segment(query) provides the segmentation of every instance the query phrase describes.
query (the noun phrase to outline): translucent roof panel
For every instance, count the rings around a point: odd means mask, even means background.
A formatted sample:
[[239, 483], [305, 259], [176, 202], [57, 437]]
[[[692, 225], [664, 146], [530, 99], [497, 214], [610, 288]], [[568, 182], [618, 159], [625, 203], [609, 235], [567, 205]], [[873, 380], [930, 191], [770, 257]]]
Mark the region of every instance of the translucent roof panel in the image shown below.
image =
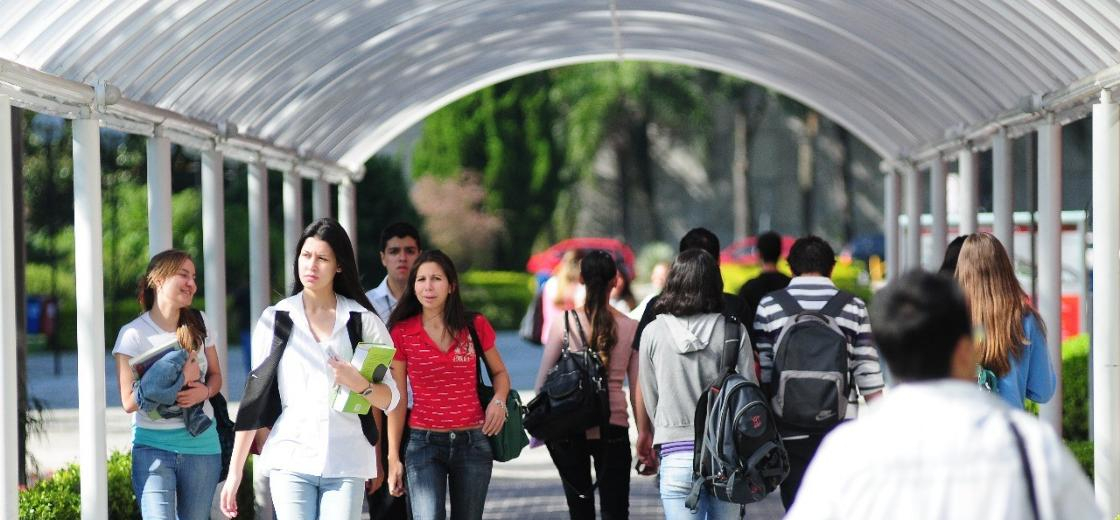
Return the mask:
[[516, 76], [561, 65], [623, 58], [678, 63], [717, 70], [774, 88], [813, 107], [842, 124], [886, 158], [899, 157], [944, 138], [947, 132], [1024, 107], [1024, 101], [1062, 88], [1118, 63], [1120, 44], [1120, 3], [1109, 0], [954, 1], [688, 0], [544, 0], [513, 2], [506, 0], [419, 1], [166, 0], [12, 1], [0, 22], [0, 57], [87, 85], [102, 79], [120, 88], [126, 98], [211, 123], [234, 123], [241, 133], [355, 169], [391, 139], [442, 106], [477, 89]]

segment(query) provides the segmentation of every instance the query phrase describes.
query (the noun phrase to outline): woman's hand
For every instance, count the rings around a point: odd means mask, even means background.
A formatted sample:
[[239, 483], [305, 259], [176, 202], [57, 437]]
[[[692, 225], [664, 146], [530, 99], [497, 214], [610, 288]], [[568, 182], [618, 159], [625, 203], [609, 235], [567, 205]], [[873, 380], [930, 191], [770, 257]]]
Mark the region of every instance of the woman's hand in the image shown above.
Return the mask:
[[482, 430], [485, 435], [492, 436], [500, 432], [507, 418], [508, 412], [504, 403], [496, 399], [490, 401], [489, 405], [486, 407], [485, 418], [483, 425]]
[[183, 408], [194, 406], [206, 400], [209, 396], [209, 390], [207, 386], [197, 381], [190, 381], [181, 391], [177, 393], [176, 404]]
[[351, 364], [333, 356], [327, 361], [334, 373], [336, 383], [354, 392], [360, 393], [366, 389], [370, 384]]
[[403, 476], [404, 470], [402, 462], [396, 457], [389, 457], [388, 462], [387, 483], [391, 495], [395, 497], [399, 497], [405, 494], [405, 489], [403, 481]]
[[237, 497], [238, 489], [242, 479], [242, 470], [231, 463], [227, 477], [220, 493], [220, 510], [227, 518], [234, 518], [238, 516]]

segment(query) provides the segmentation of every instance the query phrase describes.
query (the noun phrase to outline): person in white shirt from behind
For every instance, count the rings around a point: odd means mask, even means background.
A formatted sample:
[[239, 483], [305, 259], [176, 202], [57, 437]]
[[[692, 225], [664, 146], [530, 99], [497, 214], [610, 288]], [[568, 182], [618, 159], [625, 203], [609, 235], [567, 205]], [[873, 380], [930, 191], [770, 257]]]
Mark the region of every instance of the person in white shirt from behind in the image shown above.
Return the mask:
[[403, 222], [398, 222], [388, 225], [382, 230], [380, 238], [380, 260], [388, 274], [377, 287], [365, 293], [382, 322], [387, 323], [392, 310], [396, 307], [398, 300], [405, 290], [410, 272], [421, 251], [419, 232], [413, 225]]
[[809, 467], [787, 520], [857, 519], [1029, 519], [1041, 520], [1105, 518], [1094, 501], [1093, 489], [1075, 459], [1050, 427], [1020, 410], [1014, 410], [977, 385], [970, 315], [959, 287], [950, 278], [914, 270], [893, 283], [876, 295], [870, 319], [882, 355], [899, 384], [857, 419], [837, 427], [825, 439]]
[[[369, 382], [348, 362], [354, 353], [347, 326], [351, 313], [361, 313], [362, 341], [393, 345], [389, 333], [360, 290], [358, 271], [352, 246], [344, 229], [334, 219], [322, 218], [307, 226], [297, 244], [298, 255], [293, 266], [297, 279], [289, 297], [264, 310], [252, 336], [252, 358], [254, 369], [264, 363], [271, 353], [277, 311], [287, 312], [292, 321], [291, 334], [277, 368], [277, 381], [282, 409], [266, 439], [261, 456], [270, 469], [269, 478], [274, 510], [278, 520], [357, 520], [361, 515], [366, 480], [374, 478], [373, 489], [384, 481], [384, 468], [379, 468], [376, 449], [365, 437], [358, 415], [333, 410], [329, 397], [335, 384], [361, 395], [374, 407], [391, 411], [399, 402], [399, 392], [389, 372], [380, 383]], [[221, 510], [228, 517], [238, 516], [236, 497], [243, 469], [256, 429], [236, 432], [229, 474], [221, 493]]]

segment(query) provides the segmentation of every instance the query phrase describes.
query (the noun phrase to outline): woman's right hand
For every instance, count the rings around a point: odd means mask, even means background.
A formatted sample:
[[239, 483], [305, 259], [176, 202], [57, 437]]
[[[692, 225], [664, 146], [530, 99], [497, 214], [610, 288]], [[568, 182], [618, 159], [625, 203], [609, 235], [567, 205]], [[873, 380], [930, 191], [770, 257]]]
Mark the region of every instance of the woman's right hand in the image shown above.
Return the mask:
[[236, 469], [231, 464], [227, 477], [220, 493], [220, 510], [227, 518], [234, 518], [238, 516], [237, 494], [242, 478], [242, 472]]
[[402, 462], [398, 458], [390, 457], [388, 463], [387, 483], [389, 492], [392, 496], [399, 497], [405, 494], [405, 490], [403, 482], [403, 476], [404, 470]]

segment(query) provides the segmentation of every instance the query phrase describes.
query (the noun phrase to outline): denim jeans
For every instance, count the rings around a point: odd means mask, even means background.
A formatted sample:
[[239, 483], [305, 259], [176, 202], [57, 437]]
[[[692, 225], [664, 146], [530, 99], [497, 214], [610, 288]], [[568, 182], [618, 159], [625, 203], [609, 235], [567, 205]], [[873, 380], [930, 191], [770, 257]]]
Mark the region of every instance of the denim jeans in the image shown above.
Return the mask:
[[274, 469], [270, 472], [269, 479], [276, 520], [312, 520], [319, 519], [358, 520], [361, 516], [365, 479], [356, 477], [325, 478], [318, 476]]
[[482, 516], [493, 465], [493, 456], [489, 441], [480, 429], [450, 432], [441, 432], [413, 429], [410, 433], [405, 459], [407, 495], [413, 518], [417, 520], [446, 520], [445, 501], [450, 492], [451, 520], [480, 520]]
[[660, 493], [666, 520], [728, 520], [741, 518], [742, 505], [718, 500], [706, 490], [702, 490], [699, 499], [697, 513], [692, 513], [685, 504], [692, 487], [692, 474], [693, 454], [689, 452], [678, 452], [661, 457], [659, 475], [660, 483]]
[[608, 425], [600, 439], [587, 439], [584, 434], [548, 442], [547, 446], [553, 462], [561, 476], [571, 519], [576, 520], [596, 520], [594, 493], [587, 494], [593, 484], [591, 478], [591, 459], [594, 458], [601, 515], [602, 520], [628, 519], [628, 513], [631, 454], [627, 427]]
[[131, 477], [133, 489], [138, 501], [142, 517], [147, 520], [205, 520], [209, 518], [211, 506], [221, 472], [221, 455], [184, 455], [161, 449], [142, 445], [134, 445], [132, 451], [132, 464]]

